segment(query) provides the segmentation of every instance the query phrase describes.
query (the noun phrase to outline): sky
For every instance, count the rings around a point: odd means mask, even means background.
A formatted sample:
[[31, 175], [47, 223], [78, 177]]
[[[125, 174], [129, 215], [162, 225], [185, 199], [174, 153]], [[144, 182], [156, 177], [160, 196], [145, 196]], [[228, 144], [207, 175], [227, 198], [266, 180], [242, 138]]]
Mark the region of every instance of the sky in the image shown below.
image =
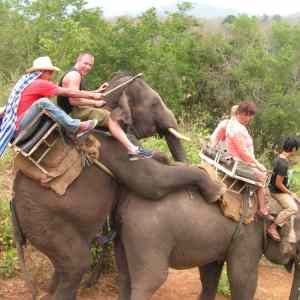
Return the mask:
[[[266, 14], [270, 15], [279, 14], [283, 16], [293, 14], [300, 12], [300, 0], [196, 0], [187, 1], [199, 5], [206, 5], [213, 6], [220, 9], [232, 9], [242, 13], [261, 15]], [[172, 0], [87, 0], [90, 6], [100, 6], [103, 10], [105, 16], [109, 17], [127, 14], [134, 14], [142, 12], [151, 7], [162, 8], [167, 7], [178, 2], [182, 2], [184, 1]]]

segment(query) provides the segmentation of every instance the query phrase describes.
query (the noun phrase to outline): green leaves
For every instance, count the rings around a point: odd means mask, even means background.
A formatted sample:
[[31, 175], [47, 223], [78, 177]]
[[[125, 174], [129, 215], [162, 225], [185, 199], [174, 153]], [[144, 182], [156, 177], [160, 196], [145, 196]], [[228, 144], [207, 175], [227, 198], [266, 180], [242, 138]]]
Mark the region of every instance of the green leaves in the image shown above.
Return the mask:
[[88, 51], [95, 55], [95, 66], [88, 78], [89, 86], [93, 88], [111, 77], [112, 73], [121, 70], [127, 70], [133, 73], [143, 72], [147, 81], [159, 92], [172, 110], [179, 116], [183, 114], [189, 119], [198, 119], [200, 112], [206, 115], [204, 127], [213, 128], [221, 116], [228, 113], [232, 105], [246, 99], [255, 100], [258, 104], [260, 110], [252, 128], [256, 141], [256, 147], [262, 152], [266, 148], [279, 144], [286, 134], [294, 134], [300, 131], [299, 112], [299, 94], [300, 26], [287, 24], [278, 18], [273, 19], [242, 16], [228, 16], [223, 23], [218, 25], [208, 21], [203, 22], [189, 15], [192, 4], [186, 1], [178, 5], [177, 11], [168, 13], [162, 18], [153, 7], [136, 18], [122, 17], [111, 20], [105, 20], [100, 9], [87, 9], [83, 0], [36, 0], [32, 1], [8, 0], [0, 3], [0, 80], [5, 87], [11, 77], [15, 78], [27, 68], [38, 55], [49, 55], [55, 63], [65, 71], [72, 65], [79, 52]]

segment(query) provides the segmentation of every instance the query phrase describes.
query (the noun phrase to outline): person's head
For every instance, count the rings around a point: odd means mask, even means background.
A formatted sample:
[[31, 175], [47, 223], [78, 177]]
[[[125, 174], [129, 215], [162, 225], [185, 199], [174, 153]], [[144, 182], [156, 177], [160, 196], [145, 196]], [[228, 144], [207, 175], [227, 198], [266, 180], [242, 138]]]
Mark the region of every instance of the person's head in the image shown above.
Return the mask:
[[27, 72], [25, 73], [40, 72], [42, 73], [40, 77], [42, 79], [50, 80], [54, 75], [55, 72], [60, 70], [59, 68], [53, 65], [51, 60], [50, 57], [46, 56], [42, 56], [44, 57], [39, 57], [33, 61], [33, 66], [25, 71]]
[[79, 72], [82, 76], [86, 76], [91, 70], [94, 64], [94, 57], [91, 53], [85, 52], [87, 53], [82, 53], [78, 56], [76, 60], [75, 67]]
[[293, 154], [298, 150], [299, 146], [299, 141], [294, 137], [288, 137], [284, 140], [283, 147], [283, 151], [290, 154]]
[[247, 125], [255, 115], [256, 113], [256, 104], [252, 101], [244, 101], [239, 104], [236, 112], [236, 116], [239, 122], [244, 125]]

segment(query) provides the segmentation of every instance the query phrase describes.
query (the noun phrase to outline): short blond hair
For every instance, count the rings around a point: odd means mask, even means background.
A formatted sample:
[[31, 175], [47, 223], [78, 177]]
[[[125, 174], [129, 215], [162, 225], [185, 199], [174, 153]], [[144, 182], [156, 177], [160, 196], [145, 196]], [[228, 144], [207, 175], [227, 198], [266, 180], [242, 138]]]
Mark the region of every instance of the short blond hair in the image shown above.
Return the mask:
[[234, 105], [231, 107], [231, 111], [230, 115], [231, 117], [235, 117], [236, 116], [236, 112], [237, 112], [239, 106], [238, 105]]
[[83, 52], [85, 53], [80, 53], [77, 58], [76, 61], [77, 63], [82, 57], [86, 56], [90, 56], [88, 57], [94, 58], [94, 55], [88, 52]]

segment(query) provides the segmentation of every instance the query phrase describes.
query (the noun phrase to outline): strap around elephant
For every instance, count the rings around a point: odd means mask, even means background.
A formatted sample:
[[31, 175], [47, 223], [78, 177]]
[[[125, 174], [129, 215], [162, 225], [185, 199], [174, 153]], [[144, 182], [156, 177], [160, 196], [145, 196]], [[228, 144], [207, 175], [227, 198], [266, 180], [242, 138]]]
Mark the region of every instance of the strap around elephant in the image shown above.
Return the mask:
[[103, 164], [99, 161], [95, 159], [92, 159], [92, 162], [102, 170], [106, 173], [113, 178], [115, 178], [115, 177], [111, 170], [109, 169]]
[[248, 192], [250, 191], [247, 191], [247, 193], [244, 193], [244, 197], [242, 199], [242, 213], [239, 222], [236, 226], [233, 234], [231, 238], [229, 246], [227, 252], [227, 256], [228, 254], [232, 248], [235, 241], [239, 237], [241, 229], [241, 227], [243, 224], [247, 213], [248, 207]]

